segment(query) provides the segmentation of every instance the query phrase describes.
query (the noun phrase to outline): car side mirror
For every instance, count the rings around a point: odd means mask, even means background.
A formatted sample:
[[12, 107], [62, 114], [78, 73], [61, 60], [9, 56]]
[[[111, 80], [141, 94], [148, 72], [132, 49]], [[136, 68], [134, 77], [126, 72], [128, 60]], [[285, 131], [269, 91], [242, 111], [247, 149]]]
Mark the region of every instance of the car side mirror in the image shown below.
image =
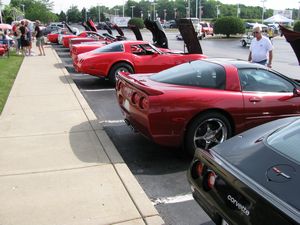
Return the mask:
[[293, 91], [293, 95], [297, 97], [300, 96], [300, 89], [296, 88], [294, 88]]

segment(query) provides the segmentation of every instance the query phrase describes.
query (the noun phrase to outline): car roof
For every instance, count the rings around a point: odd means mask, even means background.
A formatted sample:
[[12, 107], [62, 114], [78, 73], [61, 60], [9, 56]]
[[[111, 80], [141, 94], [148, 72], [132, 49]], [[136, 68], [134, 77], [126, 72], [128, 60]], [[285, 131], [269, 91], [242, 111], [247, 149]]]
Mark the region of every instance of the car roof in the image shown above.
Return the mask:
[[237, 68], [238, 69], [255, 68], [257, 69], [258, 68], [264, 69], [266, 67], [264, 66], [256, 63], [252, 63], [241, 59], [227, 58], [211, 58], [207, 59], [204, 59], [204, 60], [212, 62], [223, 65], [223, 66], [227, 66], [231, 65]]

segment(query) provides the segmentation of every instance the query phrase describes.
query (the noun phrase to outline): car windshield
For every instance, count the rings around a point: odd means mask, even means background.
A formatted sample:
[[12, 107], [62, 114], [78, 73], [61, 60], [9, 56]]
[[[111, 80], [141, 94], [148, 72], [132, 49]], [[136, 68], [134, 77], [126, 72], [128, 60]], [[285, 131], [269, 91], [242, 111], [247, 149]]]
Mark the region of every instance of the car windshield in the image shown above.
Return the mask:
[[182, 64], [160, 72], [149, 77], [151, 80], [159, 82], [171, 84], [192, 86], [199, 87], [221, 89], [225, 89], [226, 78], [225, 73], [225, 69], [221, 66], [215, 63], [209, 62], [202, 60], [198, 60], [187, 63]]
[[300, 145], [300, 119], [299, 119], [282, 128], [278, 130], [272, 134], [267, 138], [267, 144], [274, 148], [274, 149], [292, 160], [298, 162], [296, 163], [300, 164], [300, 151], [298, 150]]
[[102, 47], [96, 49], [92, 51], [95, 54], [107, 52], [123, 52], [124, 48], [122, 43], [118, 42], [114, 42], [116, 43], [112, 43]]

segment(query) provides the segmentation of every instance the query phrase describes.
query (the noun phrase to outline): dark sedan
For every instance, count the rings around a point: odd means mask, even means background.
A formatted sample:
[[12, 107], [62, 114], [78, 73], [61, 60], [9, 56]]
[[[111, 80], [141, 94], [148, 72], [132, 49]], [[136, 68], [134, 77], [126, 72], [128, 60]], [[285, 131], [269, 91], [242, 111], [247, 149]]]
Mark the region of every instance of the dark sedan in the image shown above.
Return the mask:
[[277, 225], [300, 224], [300, 199], [299, 195], [300, 181], [299, 173], [300, 169], [300, 117], [290, 117], [273, 121], [257, 127], [240, 134], [208, 150], [197, 149], [194, 158], [188, 171], [188, 179], [191, 184], [194, 198], [213, 220], [216, 224], [245, 225]]

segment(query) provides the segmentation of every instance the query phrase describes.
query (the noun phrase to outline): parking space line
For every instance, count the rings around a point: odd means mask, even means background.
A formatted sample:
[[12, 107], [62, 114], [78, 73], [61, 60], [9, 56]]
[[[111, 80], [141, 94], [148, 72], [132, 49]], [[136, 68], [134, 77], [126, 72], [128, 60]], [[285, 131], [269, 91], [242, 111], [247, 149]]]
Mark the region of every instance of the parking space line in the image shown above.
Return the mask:
[[82, 91], [87, 92], [100, 92], [111, 91], [115, 91], [115, 89], [113, 88], [109, 89], [81, 89]]
[[103, 120], [99, 121], [100, 124], [107, 123], [112, 124], [121, 123], [125, 123], [124, 120]]
[[179, 195], [172, 197], [166, 197], [154, 199], [151, 199], [151, 200], [153, 204], [153, 205], [166, 204], [170, 204], [184, 202], [188, 201], [193, 200], [193, 197], [191, 193], [183, 195]]

